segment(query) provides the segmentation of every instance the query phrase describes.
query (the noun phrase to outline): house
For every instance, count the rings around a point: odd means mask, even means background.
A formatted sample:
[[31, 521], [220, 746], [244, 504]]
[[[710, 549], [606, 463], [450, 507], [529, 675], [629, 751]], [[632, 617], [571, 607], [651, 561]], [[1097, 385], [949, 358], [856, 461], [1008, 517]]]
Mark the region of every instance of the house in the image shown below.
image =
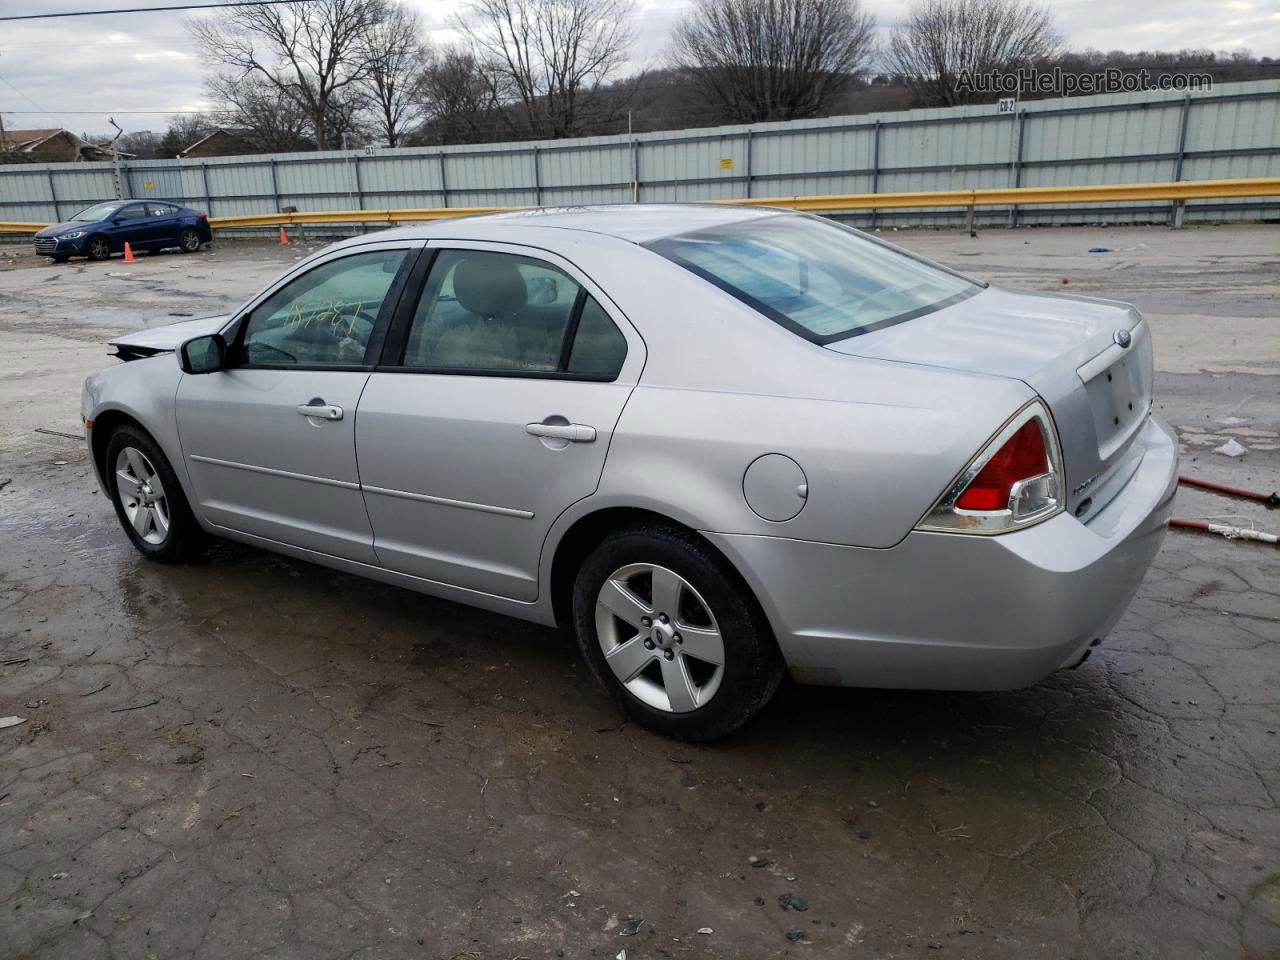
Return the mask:
[[231, 156], [260, 153], [258, 147], [248, 139], [249, 131], [226, 128], [217, 128], [179, 153], [179, 158], [203, 158]]
[[[32, 162], [62, 162], [111, 160], [112, 154], [110, 147], [93, 143], [65, 129], [59, 128], [28, 130], [5, 130], [0, 140], [0, 148], [7, 157]], [[133, 154], [121, 151], [119, 155], [125, 159], [132, 158]]]

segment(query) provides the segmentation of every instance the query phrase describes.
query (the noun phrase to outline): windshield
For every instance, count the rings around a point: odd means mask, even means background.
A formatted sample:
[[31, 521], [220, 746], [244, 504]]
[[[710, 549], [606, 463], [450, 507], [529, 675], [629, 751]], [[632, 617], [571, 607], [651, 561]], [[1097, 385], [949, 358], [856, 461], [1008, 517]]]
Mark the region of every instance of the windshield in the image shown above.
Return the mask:
[[862, 233], [814, 216], [780, 215], [669, 237], [647, 244], [649, 248], [697, 274], [808, 340], [822, 344], [867, 332], [921, 315], [972, 295], [982, 288], [975, 282]]
[[89, 208], [77, 214], [72, 220], [76, 222], [96, 222], [104, 220], [117, 210], [120, 204], [104, 203]]

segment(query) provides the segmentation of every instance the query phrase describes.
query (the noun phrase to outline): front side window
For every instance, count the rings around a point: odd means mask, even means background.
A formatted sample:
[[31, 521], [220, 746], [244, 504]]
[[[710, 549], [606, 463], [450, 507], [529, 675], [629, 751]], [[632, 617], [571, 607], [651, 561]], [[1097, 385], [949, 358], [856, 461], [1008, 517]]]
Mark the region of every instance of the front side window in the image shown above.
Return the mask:
[[146, 206], [142, 204], [134, 204], [123, 207], [115, 216], [119, 219], [128, 220], [141, 219], [148, 216]]
[[369, 342], [384, 301], [408, 253], [404, 250], [383, 250], [344, 257], [318, 266], [285, 285], [252, 310], [246, 324], [240, 356], [242, 363], [258, 366], [291, 366], [296, 365], [363, 366]]
[[646, 245], [651, 249], [695, 273], [803, 337], [817, 343], [826, 343], [878, 329], [940, 308], [978, 292], [982, 287], [969, 279], [848, 228], [817, 217], [781, 215], [668, 237]]
[[519, 255], [473, 250], [442, 250], [434, 261], [410, 328], [403, 365], [414, 369], [447, 372], [550, 374], [576, 373], [586, 378], [614, 379], [626, 354], [625, 338], [594, 300], [569, 274], [544, 261]]

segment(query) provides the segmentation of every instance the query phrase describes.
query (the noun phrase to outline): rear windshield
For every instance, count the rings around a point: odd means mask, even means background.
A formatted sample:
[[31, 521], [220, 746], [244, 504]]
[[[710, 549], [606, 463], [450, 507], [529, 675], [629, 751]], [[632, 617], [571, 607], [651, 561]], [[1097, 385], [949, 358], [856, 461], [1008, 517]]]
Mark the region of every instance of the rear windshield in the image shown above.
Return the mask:
[[852, 229], [818, 217], [779, 215], [669, 237], [647, 244], [648, 248], [701, 276], [806, 339], [822, 345], [917, 317], [975, 294], [982, 287], [974, 281]]

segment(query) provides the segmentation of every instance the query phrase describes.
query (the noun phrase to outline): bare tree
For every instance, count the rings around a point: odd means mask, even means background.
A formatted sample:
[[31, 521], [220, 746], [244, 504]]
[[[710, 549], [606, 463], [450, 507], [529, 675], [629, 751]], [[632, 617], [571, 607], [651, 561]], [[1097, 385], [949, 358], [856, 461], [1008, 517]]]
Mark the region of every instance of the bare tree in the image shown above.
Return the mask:
[[415, 90], [420, 112], [425, 121], [417, 139], [425, 142], [438, 143], [472, 143], [495, 138], [501, 120], [495, 94], [496, 85], [493, 78], [486, 76], [472, 53], [462, 48], [448, 47], [432, 59], [420, 73]]
[[1013, 70], [1052, 57], [1061, 41], [1050, 10], [1029, 0], [919, 0], [908, 12], [905, 22], [891, 34], [885, 57], [887, 69], [903, 77], [921, 106], [946, 106], [992, 100], [992, 93], [968, 89], [959, 82], [962, 74], [974, 75]]
[[630, 24], [633, 0], [473, 0], [458, 21], [458, 28], [466, 35], [484, 76], [492, 83], [495, 100], [518, 105], [529, 132], [535, 137], [554, 138], [576, 135], [600, 120], [595, 95], [622, 67], [632, 35]]
[[181, 152], [209, 134], [214, 127], [216, 121], [209, 114], [177, 114], [170, 117], [167, 130], [157, 147], [157, 156], [161, 158], [175, 158]]
[[389, 147], [397, 147], [406, 133], [420, 117], [419, 102], [415, 94], [415, 83], [427, 59], [427, 49], [422, 38], [422, 27], [419, 15], [396, 2], [389, 5], [383, 18], [368, 29], [363, 40], [367, 71], [359, 86], [375, 119], [376, 129]]
[[702, 93], [707, 101], [720, 109], [724, 120], [743, 122], [795, 119], [817, 115], [868, 62], [873, 48], [874, 19], [855, 0], [700, 0], [677, 25], [673, 35], [671, 60]]
[[386, 14], [386, 0], [311, 0], [304, 2], [227, 8], [215, 17], [188, 21], [188, 28], [195, 42], [214, 62], [274, 87], [278, 95], [295, 103], [307, 116], [317, 149], [328, 149], [334, 142], [327, 124], [337, 92], [363, 79], [370, 70], [365, 39]]
[[226, 74], [216, 74], [205, 81], [208, 95], [218, 105], [212, 115], [218, 126], [235, 133], [264, 152], [288, 152], [313, 148], [314, 144], [310, 137], [312, 120], [297, 102], [279, 93], [278, 84], [259, 77], [240, 78]]

